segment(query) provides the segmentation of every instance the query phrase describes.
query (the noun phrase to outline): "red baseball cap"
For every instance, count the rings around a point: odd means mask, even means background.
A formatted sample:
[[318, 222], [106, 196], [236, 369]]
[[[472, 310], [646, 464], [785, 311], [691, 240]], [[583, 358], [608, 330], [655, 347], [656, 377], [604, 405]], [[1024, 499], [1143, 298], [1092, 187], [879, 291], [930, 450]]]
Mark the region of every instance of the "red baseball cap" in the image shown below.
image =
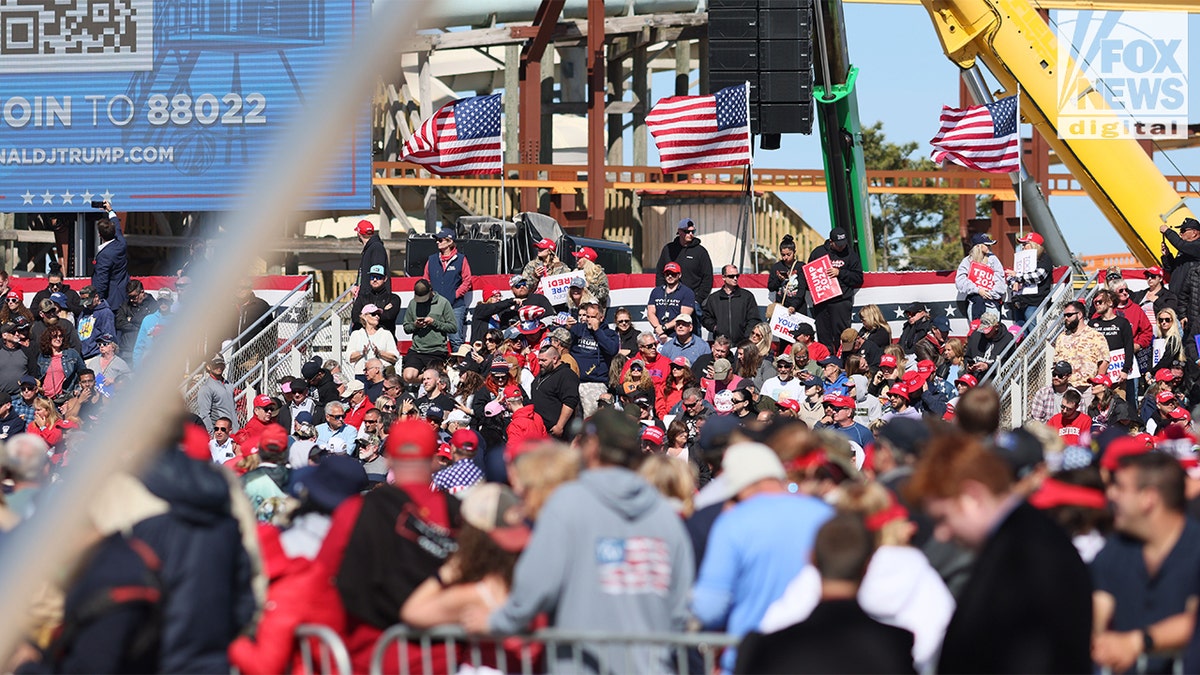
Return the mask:
[[684, 368], [690, 368], [691, 365], [687, 357], [682, 356], [678, 356], [671, 360], [672, 365], [677, 366]]
[[448, 458], [452, 458], [452, 451], [451, 447], [449, 443], [440, 443], [437, 449], [436, 456]]
[[641, 432], [641, 440], [650, 442], [656, 445], [662, 445], [665, 440], [665, 432], [660, 428], [656, 426], [644, 426]]
[[11, 289], [6, 293], [6, 298], [9, 299], [22, 300], [22, 295], [15, 290]]
[[264, 408], [273, 405], [273, 400], [268, 396], [264, 394], [258, 394], [253, 400], [253, 406], [257, 408]]
[[1092, 377], [1087, 381], [1091, 384], [1098, 384], [1102, 385], [1106, 387], [1112, 387], [1113, 384], [1111, 378], [1104, 374], [1103, 374]]
[[890, 388], [887, 392], [888, 395], [896, 395], [902, 397], [907, 398], [909, 394], [909, 389], [902, 384], [898, 383]]
[[510, 383], [503, 391], [503, 397], [505, 400], [513, 398], [524, 398], [522, 391], [519, 386]]
[[933, 361], [929, 360], [922, 360], [917, 362], [917, 371], [924, 375], [932, 374], [936, 367]]
[[663, 272], [681, 273], [681, 269], [680, 265], [674, 262], [670, 262], [664, 265]]
[[1187, 410], [1180, 406], [1178, 406], [1168, 414], [1174, 420], [1190, 421], [1191, 417]]
[[598, 259], [598, 255], [595, 250], [589, 247], [583, 247], [571, 254], [576, 258], [586, 258], [594, 263]]
[[263, 430], [260, 435], [258, 445], [260, 449], [265, 450], [275, 449], [276, 451], [286, 449], [288, 444], [288, 434], [282, 427], [276, 424], [268, 424]]
[[395, 422], [389, 431], [385, 445], [385, 452], [388, 457], [403, 460], [432, 458], [437, 452], [439, 443], [434, 428], [426, 421], [419, 419], [406, 419]]
[[375, 233], [375, 225], [368, 220], [364, 219], [359, 221], [355, 227], [355, 233], [363, 235], [369, 235]]
[[1118, 467], [1118, 463], [1121, 457], [1143, 454], [1154, 449], [1154, 438], [1144, 433], [1133, 436], [1124, 436], [1113, 440], [1106, 448], [1100, 462], [1101, 467], [1114, 472]]
[[547, 238], [544, 238], [535, 243], [535, 247], [541, 250], [553, 250], [556, 246], [555, 242]]
[[480, 436], [474, 431], [467, 428], [462, 428], [457, 430], [451, 435], [450, 444], [453, 448], [461, 450], [468, 453], [472, 453], [478, 450], [480, 446]]
[[1174, 375], [1169, 368], [1160, 368], [1155, 373], [1154, 378], [1156, 382], [1169, 382], [1175, 379]]
[[1168, 390], [1166, 390], [1158, 393], [1156, 397], [1156, 402], [1162, 404], [1170, 402], [1175, 401], [1176, 398], [1174, 393]]
[[1016, 240], [1022, 243], [1032, 243], [1040, 245], [1044, 244], [1044, 239], [1040, 234], [1031, 231], [1024, 236]]
[[778, 402], [778, 407], [789, 410], [795, 413], [799, 413], [801, 408], [800, 402], [794, 399], [785, 399]]
[[839, 408], [855, 408], [855, 401], [849, 397], [835, 394], [827, 394], [822, 398], [823, 403]]
[[1164, 275], [1162, 268], [1158, 266], [1153, 266], [1146, 269], [1146, 275], [1150, 275], [1159, 277], [1163, 277]]
[[885, 354], [880, 357], [880, 367], [891, 367], [893, 368], [897, 366], [897, 360], [895, 356], [890, 354]]
[[977, 377], [976, 379], [975, 376], [969, 374], [965, 374], [956, 379], [954, 383], [961, 383], [965, 384], [969, 387], [974, 387], [978, 385]]

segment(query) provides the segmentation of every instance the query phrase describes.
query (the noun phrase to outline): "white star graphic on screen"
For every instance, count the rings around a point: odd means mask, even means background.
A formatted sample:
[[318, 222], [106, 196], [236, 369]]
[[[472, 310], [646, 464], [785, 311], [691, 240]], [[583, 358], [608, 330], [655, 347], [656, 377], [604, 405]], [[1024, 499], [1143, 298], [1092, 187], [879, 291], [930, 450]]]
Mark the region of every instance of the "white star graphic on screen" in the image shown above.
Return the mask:
[[24, 204], [32, 204], [34, 197], [36, 196], [29, 191], [27, 189], [25, 193], [21, 195]]
[[104, 201], [112, 202], [111, 201], [114, 196], [113, 193], [109, 192], [110, 191], [106, 191], [100, 195]]
[[43, 204], [51, 204], [53, 200], [54, 196], [48, 189], [46, 192], [40, 195], [43, 201]]
[[896, 315], [897, 320], [905, 318], [905, 314], [902, 307], [897, 306], [896, 311], [895, 309]]
[[68, 190], [61, 194], [62, 199], [64, 204], [73, 204], [73, 200], [76, 195], [72, 193]]
[[956, 308], [953, 303], [947, 305], [945, 313], [948, 318], [953, 317], [956, 312]]
[[89, 191], [83, 192], [80, 196], [82, 203], [89, 203], [92, 199], [94, 195]]

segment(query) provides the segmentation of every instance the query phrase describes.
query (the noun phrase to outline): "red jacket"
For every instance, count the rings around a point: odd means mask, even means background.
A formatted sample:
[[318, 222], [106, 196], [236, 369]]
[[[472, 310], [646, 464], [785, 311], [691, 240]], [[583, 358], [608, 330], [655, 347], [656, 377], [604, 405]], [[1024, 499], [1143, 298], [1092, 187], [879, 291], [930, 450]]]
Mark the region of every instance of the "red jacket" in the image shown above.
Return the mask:
[[[296, 627], [303, 623], [326, 626], [341, 634], [345, 628], [345, 620], [337, 590], [329, 580], [337, 570], [329, 571], [320, 561], [301, 558], [288, 558], [281, 547], [278, 528], [261, 523], [258, 529], [265, 569], [270, 581], [266, 607], [254, 637], [239, 636], [230, 646], [228, 652], [231, 664], [247, 675], [267, 675], [286, 672], [302, 673], [300, 654], [294, 634]], [[312, 654], [319, 653], [314, 640]]]
[[364, 398], [362, 403], [359, 407], [351, 409], [347, 404], [345, 424], [355, 427], [357, 429], [361, 428], [363, 418], [368, 411], [376, 407], [369, 399]]
[[530, 404], [522, 407], [515, 412], [507, 428], [507, 447], [513, 449], [520, 447], [524, 443], [549, 437], [544, 421], [534, 412], [534, 406]]
[[1154, 337], [1153, 328], [1144, 308], [1134, 303], [1130, 302], [1123, 307], [1116, 308], [1130, 323], [1132, 330], [1134, 344], [1143, 349], [1150, 347]]

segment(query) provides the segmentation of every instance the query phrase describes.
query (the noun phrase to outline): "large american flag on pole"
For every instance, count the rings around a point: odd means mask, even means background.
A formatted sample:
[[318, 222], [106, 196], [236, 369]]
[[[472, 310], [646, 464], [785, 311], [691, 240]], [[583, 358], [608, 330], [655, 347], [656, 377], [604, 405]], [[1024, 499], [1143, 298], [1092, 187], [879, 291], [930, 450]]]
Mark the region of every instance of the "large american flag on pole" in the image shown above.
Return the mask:
[[751, 139], [749, 123], [749, 96], [748, 83], [723, 89], [711, 95], [670, 97], [660, 100], [645, 118], [660, 155], [660, 163], [664, 173], [713, 168], [749, 165], [751, 160]]
[[943, 106], [940, 118], [940, 129], [930, 142], [933, 146], [932, 159], [942, 165], [948, 161], [970, 168], [993, 173], [1011, 173], [1020, 169], [1020, 150], [1017, 119], [1017, 96], [1010, 96], [986, 105], [960, 109]]
[[423, 165], [431, 172], [442, 175], [473, 175], [498, 174], [502, 172], [501, 119], [501, 94], [455, 100], [441, 107], [406, 141], [403, 147], [403, 160]]

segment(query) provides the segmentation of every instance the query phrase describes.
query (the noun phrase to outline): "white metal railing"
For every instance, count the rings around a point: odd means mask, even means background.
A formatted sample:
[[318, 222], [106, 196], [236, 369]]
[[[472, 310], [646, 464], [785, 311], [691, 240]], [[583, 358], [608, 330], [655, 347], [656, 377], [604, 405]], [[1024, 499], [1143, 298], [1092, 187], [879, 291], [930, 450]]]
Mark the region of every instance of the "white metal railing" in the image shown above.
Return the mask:
[[1034, 326], [997, 358], [996, 364], [985, 376], [980, 384], [989, 384], [999, 392], [1001, 399], [1001, 428], [1011, 428], [1024, 422], [1035, 391], [1050, 382], [1049, 374], [1054, 361], [1053, 342], [1064, 329], [1062, 311], [1069, 302], [1078, 300], [1088, 304], [1098, 288], [1098, 276], [1094, 273], [1083, 279], [1082, 288], [1077, 288], [1075, 275], [1069, 270], [1053, 287], [1038, 309]]

